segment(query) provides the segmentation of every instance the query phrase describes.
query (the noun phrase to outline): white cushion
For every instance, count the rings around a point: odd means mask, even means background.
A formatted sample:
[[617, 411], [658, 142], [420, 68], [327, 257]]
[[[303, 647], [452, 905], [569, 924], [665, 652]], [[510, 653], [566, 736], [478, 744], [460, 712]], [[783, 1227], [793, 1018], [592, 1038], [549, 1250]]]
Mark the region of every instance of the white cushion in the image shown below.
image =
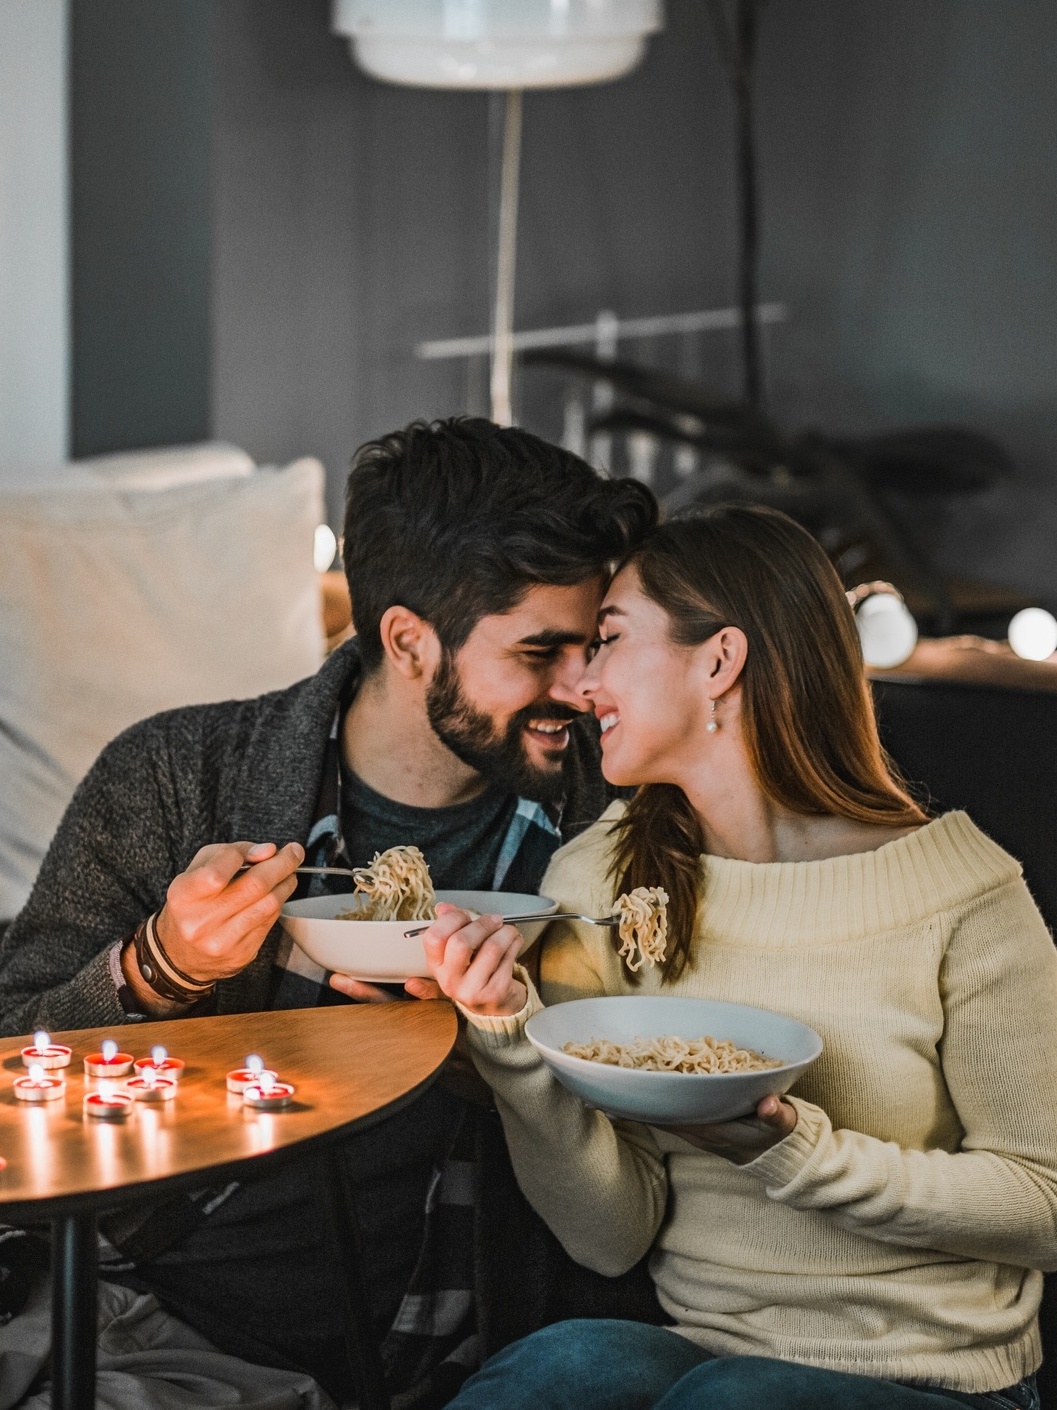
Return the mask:
[[198, 445], [165, 448], [158, 450], [125, 452], [85, 459], [74, 463], [77, 468], [101, 479], [112, 487], [127, 490], [160, 490], [225, 478], [246, 477], [253, 474], [256, 467], [252, 457], [244, 450], [224, 442], [211, 442]]
[[206, 442], [184, 446], [121, 452], [73, 461], [27, 467], [20, 463], [0, 462], [0, 494], [51, 489], [76, 483], [85, 488], [106, 486], [128, 490], [159, 490], [224, 478], [244, 477], [252, 474], [256, 467], [252, 457], [240, 448], [225, 442]]
[[307, 458], [282, 469], [267, 469], [163, 489], [116, 488], [94, 474], [56, 475], [29, 489], [0, 488], [0, 919], [12, 917], [21, 906], [72, 792], [103, 746], [127, 725], [169, 707], [251, 696], [290, 684], [316, 671], [324, 658], [319, 586], [313, 563], [313, 533], [323, 518], [323, 466]]

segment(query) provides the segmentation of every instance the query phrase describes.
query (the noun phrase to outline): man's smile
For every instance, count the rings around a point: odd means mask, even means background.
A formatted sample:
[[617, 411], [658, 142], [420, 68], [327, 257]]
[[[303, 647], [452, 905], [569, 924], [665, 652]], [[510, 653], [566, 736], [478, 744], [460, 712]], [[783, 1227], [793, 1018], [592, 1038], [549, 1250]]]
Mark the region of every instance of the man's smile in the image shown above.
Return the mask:
[[564, 750], [569, 742], [569, 718], [561, 719], [544, 718], [542, 719], [530, 719], [524, 727], [526, 734], [537, 737], [548, 750]]

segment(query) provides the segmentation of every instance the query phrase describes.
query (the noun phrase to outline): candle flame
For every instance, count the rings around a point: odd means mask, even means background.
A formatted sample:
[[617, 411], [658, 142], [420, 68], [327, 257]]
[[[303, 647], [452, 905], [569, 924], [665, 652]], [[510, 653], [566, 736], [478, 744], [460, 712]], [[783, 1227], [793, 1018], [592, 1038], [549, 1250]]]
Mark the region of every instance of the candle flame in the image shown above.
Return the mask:
[[262, 1070], [259, 1077], [259, 1085], [261, 1090], [264, 1095], [271, 1093], [274, 1088], [276, 1079], [274, 1075], [270, 1071]]
[[46, 1032], [42, 1030], [34, 1033], [34, 1046], [38, 1052], [42, 1052], [50, 1046], [50, 1035]]
[[166, 1047], [160, 1045], [156, 1045], [151, 1048], [151, 1056], [153, 1063], [157, 1066], [161, 1066], [166, 1060], [168, 1056]]
[[32, 1083], [39, 1084], [45, 1080], [45, 1068], [39, 1063], [30, 1064], [29, 1071], [29, 1076]]
[[99, 1082], [98, 1089], [98, 1093], [100, 1097], [104, 1102], [113, 1100], [116, 1090], [115, 1086], [112, 1082], [103, 1080]]
[[102, 1057], [105, 1062], [109, 1062], [113, 1060], [118, 1051], [118, 1046], [116, 1042], [108, 1039], [103, 1042], [101, 1046], [101, 1051]]
[[251, 1055], [246, 1058], [245, 1068], [250, 1072], [257, 1074], [261, 1073], [264, 1068], [264, 1063], [262, 1058], [257, 1055]]
[[158, 1075], [155, 1068], [149, 1065], [143, 1067], [142, 1074], [145, 1084], [149, 1087], [155, 1087]]

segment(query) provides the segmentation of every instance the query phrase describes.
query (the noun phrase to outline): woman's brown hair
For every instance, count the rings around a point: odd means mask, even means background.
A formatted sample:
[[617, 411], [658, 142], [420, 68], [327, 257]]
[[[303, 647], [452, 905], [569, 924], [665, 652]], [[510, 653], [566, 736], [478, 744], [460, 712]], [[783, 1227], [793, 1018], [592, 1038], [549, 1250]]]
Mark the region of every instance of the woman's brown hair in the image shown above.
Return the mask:
[[[670, 640], [682, 646], [700, 645], [725, 626], [738, 626], [747, 636], [748, 652], [742, 675], [741, 729], [759, 788], [778, 806], [803, 815], [833, 815], [859, 822], [900, 827], [924, 823], [928, 817], [908, 794], [881, 745], [854, 618], [840, 580], [818, 543], [787, 515], [762, 507], [729, 505], [665, 524], [654, 530], [622, 566], [635, 568], [642, 592], [668, 614]], [[687, 967], [700, 897], [703, 834], [700, 821], [682, 790], [668, 783], [640, 786], [618, 827], [612, 872], [622, 894], [638, 886], [661, 886], [668, 894], [669, 947], [663, 966], [665, 980], [676, 979]]]

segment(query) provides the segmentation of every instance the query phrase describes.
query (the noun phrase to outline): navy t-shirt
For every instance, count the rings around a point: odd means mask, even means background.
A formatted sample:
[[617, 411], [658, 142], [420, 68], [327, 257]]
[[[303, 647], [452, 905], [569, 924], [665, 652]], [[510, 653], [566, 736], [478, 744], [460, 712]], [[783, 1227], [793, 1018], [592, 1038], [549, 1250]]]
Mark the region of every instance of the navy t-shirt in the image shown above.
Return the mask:
[[354, 774], [342, 768], [342, 831], [352, 867], [369, 866], [375, 855], [394, 846], [416, 846], [425, 856], [435, 889], [491, 890], [501, 846], [518, 803], [515, 794], [494, 785], [469, 802], [437, 808], [423, 808], [399, 803], [376, 792]]

